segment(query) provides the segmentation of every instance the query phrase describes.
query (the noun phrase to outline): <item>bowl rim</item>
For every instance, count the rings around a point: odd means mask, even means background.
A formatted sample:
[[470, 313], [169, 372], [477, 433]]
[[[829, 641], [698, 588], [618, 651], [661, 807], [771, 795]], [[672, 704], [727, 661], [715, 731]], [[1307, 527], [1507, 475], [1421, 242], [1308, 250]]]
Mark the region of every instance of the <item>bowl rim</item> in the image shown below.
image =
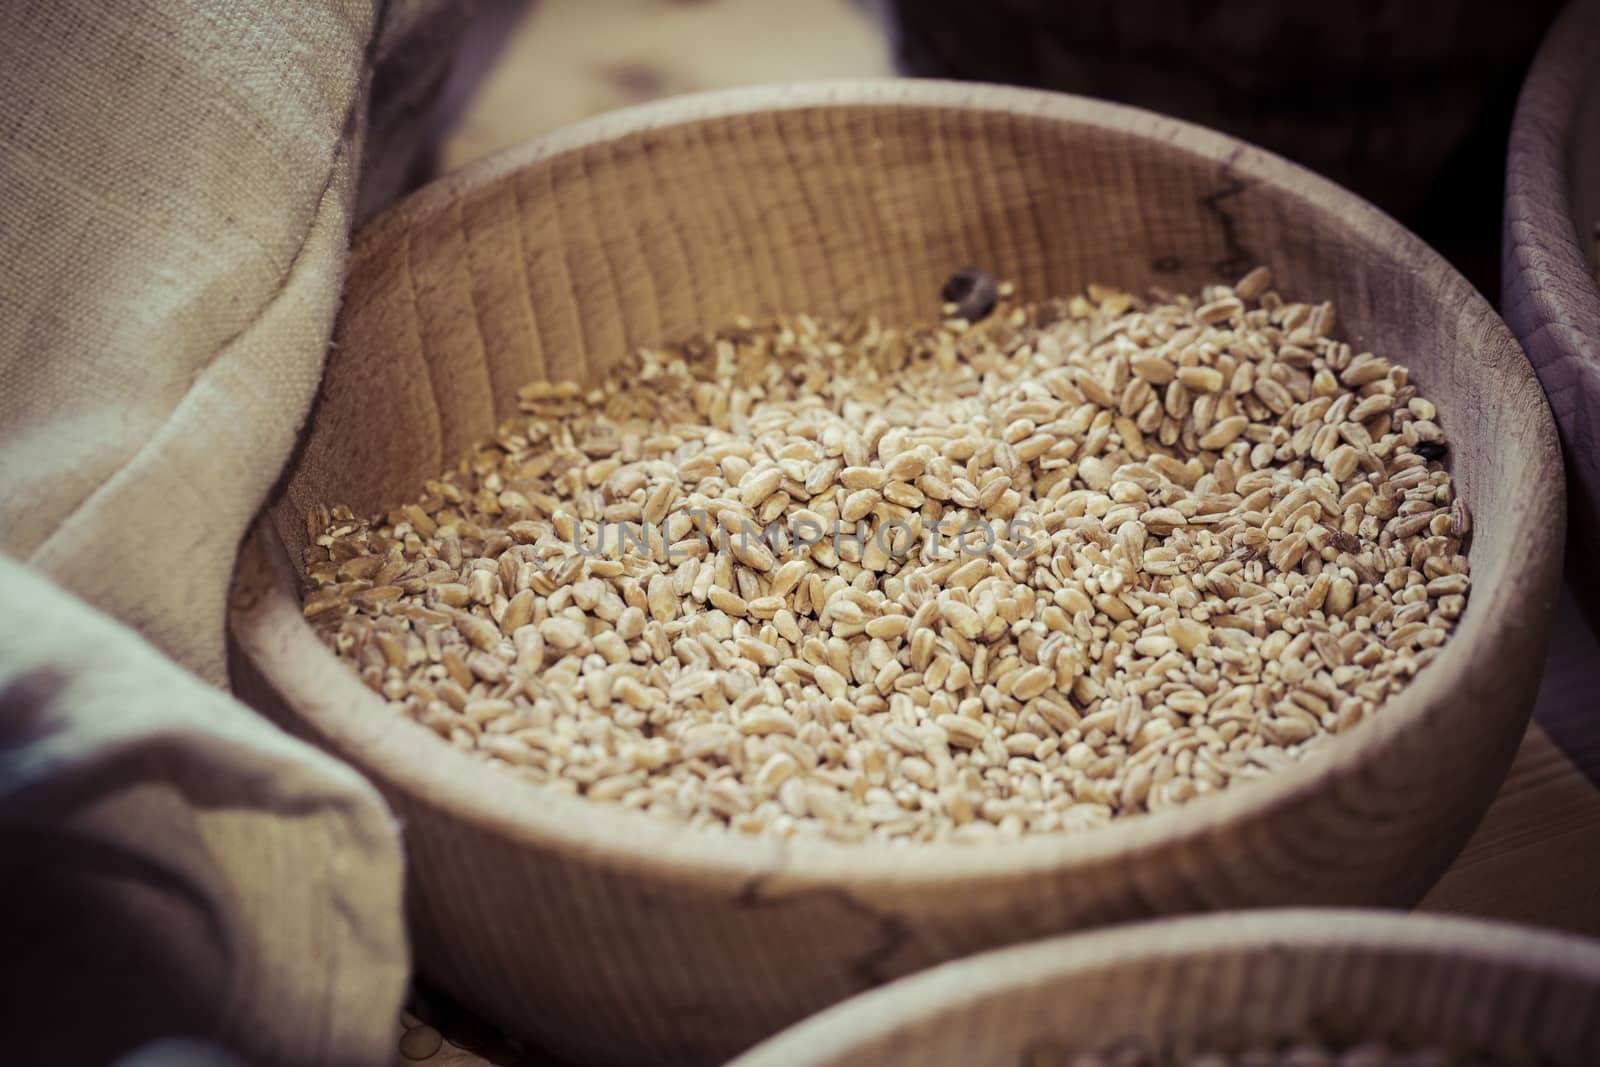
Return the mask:
[[[1574, 203], [1573, 151], [1585, 105], [1600, 109], [1600, 76], [1595, 75], [1592, 57], [1600, 50], [1600, 0], [1572, 0], [1553, 23], [1535, 55], [1517, 100], [1507, 146], [1501, 257], [1501, 301], [1506, 321], [1541, 374], [1548, 363], [1556, 366], [1551, 392], [1600, 393], [1600, 283], [1583, 248], [1586, 237]], [[1557, 430], [1572, 447], [1566, 457], [1578, 488], [1568, 503], [1579, 534], [1591, 539], [1600, 536], [1600, 459], [1582, 446], [1600, 436], [1600, 426], [1582, 432], [1584, 405], [1580, 399]], [[1600, 579], [1573, 565], [1570, 569], [1579, 584], [1600, 596]], [[1584, 614], [1591, 629], [1600, 634], [1600, 607], [1586, 601]]]
[[[1506, 213], [1503, 247], [1506, 268], [1502, 288], [1507, 290], [1516, 277], [1526, 273], [1558, 276], [1564, 284], [1576, 278], [1580, 293], [1541, 285], [1528, 289], [1542, 326], [1575, 324], [1594, 337], [1600, 329], [1600, 284], [1588, 267], [1572, 199], [1571, 151], [1576, 123], [1585, 100], [1600, 82], [1590, 61], [1600, 42], [1600, 0], [1579, 0], [1569, 3], [1547, 33], [1534, 58], [1518, 97], [1507, 147], [1505, 200], [1521, 209], [1516, 223]], [[1599, 358], [1579, 361], [1586, 366], [1600, 366]], [[1582, 299], [1581, 306], [1557, 297], [1575, 297]], [[1575, 346], [1562, 345], [1581, 357]]]
[[1600, 942], [1548, 929], [1458, 915], [1418, 915], [1358, 909], [1269, 909], [1169, 917], [1050, 938], [962, 957], [912, 974], [835, 1004], [770, 1037], [734, 1059], [726, 1067], [791, 1067], [801, 1063], [824, 1064], [912, 1025], [932, 1022], [962, 1000], [979, 1000], [1045, 983], [1085, 978], [1102, 969], [1130, 964], [1271, 951], [1283, 959], [1305, 951], [1335, 950], [1346, 959], [1353, 955], [1388, 956], [1422, 955], [1450, 959], [1455, 965], [1453, 981], [1469, 966], [1515, 967], [1590, 984], [1600, 1000]]
[[[264, 556], [255, 592], [230, 607], [230, 630], [257, 673], [345, 759], [415, 800], [523, 846], [543, 847], [682, 883], [713, 884], [752, 894], [770, 888], [924, 889], [939, 883], [968, 886], [1090, 865], [1122, 864], [1307, 801], [1339, 781], [1360, 790], [1373, 752], [1406, 742], [1452, 694], [1450, 683], [1479, 648], [1509, 648], [1541, 657], [1555, 600], [1565, 500], [1559, 461], [1528, 472], [1528, 500], [1512, 521], [1514, 542], [1550, 544], [1550, 553], [1509, 553], [1497, 584], [1477, 590], [1442, 655], [1358, 728], [1328, 744], [1315, 757], [1190, 803], [1083, 831], [990, 842], [942, 842], [882, 849], [877, 843], [751, 835], [695, 827], [587, 801], [489, 768], [419, 724], [395, 715], [315, 635], [299, 611], [298, 578], [268, 514], [278, 495], [267, 501], [253, 531]], [[1347, 232], [1411, 268], [1431, 270], [1440, 281], [1439, 305], [1483, 317], [1519, 357], [1516, 340], [1480, 294], [1436, 253], [1383, 212], [1326, 179], [1236, 138], [1141, 109], [1049, 91], [925, 79], [873, 79], [776, 85], [691, 94], [603, 114], [486, 157], [413, 193], [369, 222], [355, 238], [351, 260], [392, 232], [447, 209], [462, 195], [543, 161], [621, 136], [756, 113], [838, 107], [953, 109], [1070, 123], [1136, 139], [1156, 140], [1322, 214], [1337, 214]], [[1536, 450], [1560, 457], [1550, 410], [1526, 360], [1521, 359]]]

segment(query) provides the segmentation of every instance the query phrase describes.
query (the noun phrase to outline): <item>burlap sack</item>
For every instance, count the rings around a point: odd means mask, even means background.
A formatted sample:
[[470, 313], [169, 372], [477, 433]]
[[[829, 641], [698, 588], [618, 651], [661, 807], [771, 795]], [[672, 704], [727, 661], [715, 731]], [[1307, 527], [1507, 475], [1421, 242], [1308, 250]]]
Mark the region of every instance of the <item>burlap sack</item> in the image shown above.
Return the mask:
[[239, 537], [276, 478], [313, 398], [338, 298], [376, 60], [403, 58], [381, 78], [405, 98], [370, 108], [386, 140], [372, 146], [368, 205], [392, 195], [408, 174], [420, 86], [436, 85], [454, 36], [438, 16], [446, 0], [304, 0], [271, 4], [165, 0], [58, 0], [0, 5], [0, 548], [0, 659], [0, 1007], [8, 1063], [101, 1063], [165, 1032], [208, 1036], [257, 1064], [387, 1064], [408, 963], [400, 910], [401, 854], [394, 824], [373, 789], [346, 767], [283, 735], [224, 693], [224, 601]]

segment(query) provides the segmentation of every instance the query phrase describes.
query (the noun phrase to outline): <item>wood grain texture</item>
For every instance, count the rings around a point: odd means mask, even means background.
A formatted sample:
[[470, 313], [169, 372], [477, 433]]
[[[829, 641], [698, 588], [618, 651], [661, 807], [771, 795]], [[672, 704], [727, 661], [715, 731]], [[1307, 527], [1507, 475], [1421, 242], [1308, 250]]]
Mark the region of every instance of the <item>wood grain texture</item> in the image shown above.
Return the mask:
[[1581, 0], [1570, 5], [1541, 46], [1519, 100], [1509, 145], [1503, 239], [1502, 302], [1505, 317], [1535, 365], [1558, 421], [1569, 475], [1573, 552], [1571, 569], [1592, 625], [1600, 627], [1600, 571], [1592, 556], [1600, 541], [1600, 289], [1596, 283], [1595, 237], [1600, 220], [1600, 73], [1594, 58], [1600, 54], [1600, 0]]
[[1422, 902], [1423, 909], [1540, 924], [1600, 938], [1600, 909], [1595, 906], [1600, 881], [1600, 795], [1537, 724], [1531, 727], [1508, 779], [1467, 847]]
[[[597, 119], [470, 168], [419, 193], [360, 234], [322, 395], [288, 479], [245, 557], [233, 619], [236, 688], [264, 711], [350, 760], [381, 786], [406, 824], [411, 860], [408, 899], [419, 969], [494, 1023], [582, 1063], [714, 1063], [820, 1008], [895, 977], [974, 951], [1113, 921], [1177, 912], [1285, 904], [1414, 904], [1458, 851], [1504, 775], [1527, 720], [1554, 600], [1564, 515], [1556, 440], [1542, 394], [1511, 334], [1466, 282], [1394, 222], [1323, 180], [1233, 140], [1142, 112], [1039, 92], [921, 82], [837, 84], [690, 97]], [[299, 616], [295, 577], [307, 506], [337, 500], [368, 510], [404, 497], [514, 409], [514, 385], [553, 374], [597, 380], [628, 347], [681, 337], [745, 311], [876, 312], [895, 321], [928, 320], [952, 266], [981, 262], [1035, 294], [1072, 292], [1091, 280], [1190, 289], [1269, 261], [1289, 295], [1336, 300], [1345, 336], [1409, 363], [1453, 436], [1453, 473], [1476, 517], [1473, 599], [1455, 639], [1403, 695], [1317, 760], [1203, 802], [1084, 834], [984, 847], [944, 845], [905, 851], [700, 834], [500, 777], [414, 723], [398, 721], [315, 638]]]
[[1596, 798], [1600, 801], [1600, 714], [1596, 714], [1596, 689], [1600, 682], [1600, 635], [1586, 625], [1574, 588], [1568, 583], [1561, 598], [1553, 628], [1549, 656], [1535, 713], [1537, 722], [1596, 791]]
[[1600, 722], [1595, 712], [1595, 694], [1600, 662], [1600, 642], [1584, 623], [1572, 595], [1562, 595], [1533, 720], [1507, 778], [1469, 843], [1421, 904], [1422, 908], [1539, 925], [1600, 937]]
[[1342, 911], [1267, 911], [1140, 924], [991, 953], [937, 968], [849, 1002], [807, 1021], [728, 1065], [743, 1067], [1067, 1067], [1074, 1055], [1119, 1039], [1231, 1052], [1303, 1041], [1337, 1048], [1375, 1039], [1401, 1046], [1448, 1044], [1498, 1052], [1506, 1063], [1544, 1062], [1559, 1067], [1590, 1067], [1600, 1061], [1600, 946], [1488, 922]]

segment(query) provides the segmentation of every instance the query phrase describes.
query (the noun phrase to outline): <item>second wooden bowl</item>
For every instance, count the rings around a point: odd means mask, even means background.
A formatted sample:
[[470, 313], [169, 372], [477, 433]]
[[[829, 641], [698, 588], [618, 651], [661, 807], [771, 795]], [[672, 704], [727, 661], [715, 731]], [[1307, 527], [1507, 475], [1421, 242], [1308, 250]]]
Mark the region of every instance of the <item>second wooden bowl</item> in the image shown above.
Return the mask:
[[[322, 393], [283, 488], [258, 527], [232, 613], [237, 688], [260, 708], [349, 761], [381, 787], [404, 822], [409, 855], [408, 905], [418, 968], [494, 1024], [587, 1063], [716, 1063], [802, 1017], [886, 980], [974, 951], [1113, 921], [1174, 912], [1293, 903], [1404, 904], [1418, 899], [1464, 842], [1501, 780], [1525, 726], [1547, 638], [1565, 518], [1557, 444], [1542, 392], [1510, 332], [1463, 279], [1390, 219], [1324, 180], [1229, 138], [1142, 112], [1043, 92], [910, 81], [762, 90], [688, 98], [595, 120], [447, 178], [402, 204], [359, 235]], [[1238, 277], [1257, 261], [1271, 263], [1286, 294], [1335, 301], [1346, 339], [1409, 363], [1452, 437], [1453, 475], [1475, 518], [1472, 601], [1454, 638], [1403, 694], [1316, 759], [1203, 802], [1075, 836], [1040, 836], [1009, 844], [894, 849], [696, 832], [555, 793], [490, 769], [390, 710], [321, 644], [300, 616], [297, 577], [308, 509], [335, 501], [374, 511], [406, 498], [514, 410], [514, 388], [529, 380], [573, 375], [595, 382], [633, 346], [683, 338], [742, 313], [872, 311], [893, 322], [930, 321], [951, 270], [981, 263], [1036, 296], [1072, 293], [1092, 281], [1183, 290]]]
[[[1364, 1051], [1341, 1062], [1352, 1067], [1446, 1067], [1447, 1063], [1589, 1067], [1600, 1062], [1600, 945], [1583, 939], [1467, 919], [1332, 910], [1259, 912], [1151, 922], [989, 953], [942, 966], [826, 1011], [757, 1048], [728, 1067], [1109, 1067], [1142, 1050], [1164, 1066], [1200, 1054], [1297, 1053], [1277, 1063], [1343, 1067], [1334, 1057]], [[1444, 1053], [1450, 1060], [1388, 1058], [1388, 1053]]]
[[1592, 558], [1600, 543], [1600, 286], [1596, 280], [1600, 265], [1600, 98], [1600, 0], [1581, 0], [1570, 5], [1545, 39], [1520, 96], [1509, 145], [1503, 239], [1502, 304], [1507, 320], [1537, 369], [1557, 419], [1570, 478], [1574, 578], [1590, 625], [1600, 632], [1600, 572]]

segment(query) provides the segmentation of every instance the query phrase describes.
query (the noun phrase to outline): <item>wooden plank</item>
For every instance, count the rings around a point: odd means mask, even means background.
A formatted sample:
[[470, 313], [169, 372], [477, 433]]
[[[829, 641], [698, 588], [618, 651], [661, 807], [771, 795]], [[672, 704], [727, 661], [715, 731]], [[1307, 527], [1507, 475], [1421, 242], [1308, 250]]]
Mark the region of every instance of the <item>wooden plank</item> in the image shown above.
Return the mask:
[[1569, 596], [1561, 604], [1535, 718], [1505, 783], [1472, 840], [1422, 904], [1422, 909], [1463, 913], [1559, 928], [1600, 937], [1600, 792], [1595, 786], [1600, 759], [1600, 702], [1595, 699], [1600, 672], [1600, 649]]

